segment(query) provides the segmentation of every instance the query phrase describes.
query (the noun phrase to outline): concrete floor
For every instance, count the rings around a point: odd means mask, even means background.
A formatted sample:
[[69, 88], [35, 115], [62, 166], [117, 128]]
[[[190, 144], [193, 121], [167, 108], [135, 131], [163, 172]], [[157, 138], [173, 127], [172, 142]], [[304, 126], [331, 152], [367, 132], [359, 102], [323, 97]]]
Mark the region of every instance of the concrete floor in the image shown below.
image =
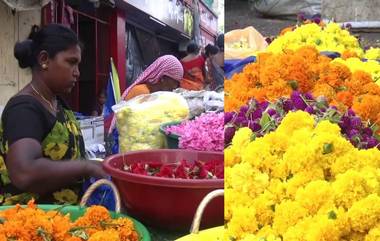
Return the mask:
[[[296, 20], [274, 18], [272, 17], [265, 17], [255, 11], [250, 4], [248, 0], [225, 0], [225, 31], [227, 32], [234, 29], [245, 28], [243, 27], [251, 26], [255, 27], [261, 34], [267, 37], [270, 36], [274, 36], [278, 35], [280, 31], [284, 28], [295, 24]], [[373, 46], [376, 47], [380, 47], [380, 29], [378, 29], [373, 32], [364, 31], [353, 31], [353, 34], [360, 36], [362, 46], [365, 47]]]

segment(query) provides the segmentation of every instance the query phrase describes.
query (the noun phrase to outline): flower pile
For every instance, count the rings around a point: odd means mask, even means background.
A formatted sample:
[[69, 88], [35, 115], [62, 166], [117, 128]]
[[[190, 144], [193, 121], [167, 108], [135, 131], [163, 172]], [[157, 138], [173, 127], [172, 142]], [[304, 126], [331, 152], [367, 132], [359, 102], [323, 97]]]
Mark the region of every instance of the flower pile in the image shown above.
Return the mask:
[[365, 53], [363, 57], [366, 59], [373, 60], [380, 60], [380, 48], [376, 48], [370, 47]]
[[201, 161], [190, 162], [185, 160], [183, 160], [177, 163], [169, 163], [165, 164], [160, 162], [154, 162], [144, 163], [138, 162], [124, 166], [124, 171], [130, 172], [136, 174], [150, 176], [170, 178], [189, 179], [224, 179], [224, 164], [223, 160], [213, 160], [205, 162]]
[[341, 53], [347, 50], [349, 50], [354, 52], [361, 56], [363, 55], [363, 51], [356, 37], [351, 35], [349, 31], [336, 23], [329, 23], [324, 26], [319, 25], [315, 23], [308, 24], [304, 24], [297, 27], [291, 31], [284, 31], [282, 35], [276, 38], [268, 47], [265, 51], [276, 53], [280, 53], [287, 49], [296, 50], [303, 46], [314, 46], [320, 51], [329, 51]]
[[364, 71], [371, 74], [373, 80], [379, 85], [380, 85], [380, 62], [379, 62], [375, 60], [362, 61], [361, 59], [357, 58], [350, 58], [344, 59], [340, 58], [336, 58], [331, 62], [336, 62], [341, 63], [345, 65], [349, 68], [351, 72], [360, 71]]
[[224, 126], [224, 113], [205, 113], [198, 117], [193, 120], [183, 122], [179, 125], [174, 125], [169, 127], [165, 130], [167, 134], [175, 134], [179, 136], [179, 148], [184, 149], [206, 151], [223, 151], [224, 145], [224, 134], [223, 130]]
[[238, 112], [225, 112], [225, 145], [229, 145], [236, 131], [241, 128], [246, 127], [250, 128], [253, 133], [252, 138], [261, 137], [277, 128], [286, 114], [290, 111], [302, 110], [307, 112], [313, 116], [317, 122], [328, 120], [333, 123], [337, 123], [341, 128], [341, 134], [347, 138], [354, 146], [360, 149], [368, 149], [379, 145], [380, 138], [375, 133], [378, 127], [375, 125], [369, 126], [367, 121], [363, 123], [359, 117], [350, 109], [344, 113], [339, 112], [335, 106], [329, 106], [324, 97], [320, 97], [315, 100], [311, 94], [302, 94], [294, 90], [290, 98], [280, 98], [276, 101], [272, 103], [266, 101], [260, 102], [253, 99], [248, 105], [243, 105]]
[[266, 240], [301, 241], [379, 240], [380, 226], [380, 151], [376, 148], [359, 150], [343, 137], [339, 126], [326, 120], [316, 123], [314, 117], [305, 111], [288, 112], [276, 130], [252, 141], [253, 132], [248, 128], [242, 128], [237, 131], [232, 141], [232, 145], [225, 149], [226, 176], [225, 183], [225, 202], [226, 240], [236, 240], [253, 241]]
[[335, 105], [339, 110], [344, 111], [351, 108], [364, 120], [369, 120], [373, 123], [380, 123], [380, 86], [375, 83], [370, 74], [363, 71], [356, 71], [352, 73], [348, 67], [343, 64], [336, 62], [332, 62], [330, 58], [319, 54], [315, 48], [309, 47], [302, 47], [295, 51], [287, 50], [280, 54], [266, 53], [259, 53], [258, 62], [249, 64], [245, 67], [241, 73], [236, 74], [229, 80], [225, 80], [225, 111], [235, 111], [247, 103], [253, 98], [262, 101], [266, 100], [273, 101], [281, 97], [288, 97], [294, 89], [304, 93], [310, 92], [315, 96], [324, 96], [331, 105]]
[[101, 241], [105, 240], [114, 241], [136, 241], [140, 240], [138, 234], [135, 230], [133, 222], [127, 218], [122, 218], [112, 219], [108, 210], [101, 206], [93, 206], [87, 209], [85, 214], [72, 223], [70, 220], [70, 216], [61, 214], [59, 210], [45, 211], [38, 208], [34, 203], [34, 201], [30, 201], [26, 208], [17, 205], [13, 208], [8, 209], [4, 211], [0, 211], [0, 240], [8, 241], [13, 240], [27, 241], [31, 240], [38, 241], [80, 241], [84, 240], [91, 241]]

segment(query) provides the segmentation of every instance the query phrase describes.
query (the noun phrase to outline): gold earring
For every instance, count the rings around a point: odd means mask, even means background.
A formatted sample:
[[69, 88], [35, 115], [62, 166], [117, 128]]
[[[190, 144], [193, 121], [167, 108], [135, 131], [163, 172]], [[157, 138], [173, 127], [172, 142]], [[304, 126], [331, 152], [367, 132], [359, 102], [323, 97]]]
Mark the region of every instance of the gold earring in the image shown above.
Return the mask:
[[42, 69], [46, 70], [47, 68], [47, 64], [42, 64]]

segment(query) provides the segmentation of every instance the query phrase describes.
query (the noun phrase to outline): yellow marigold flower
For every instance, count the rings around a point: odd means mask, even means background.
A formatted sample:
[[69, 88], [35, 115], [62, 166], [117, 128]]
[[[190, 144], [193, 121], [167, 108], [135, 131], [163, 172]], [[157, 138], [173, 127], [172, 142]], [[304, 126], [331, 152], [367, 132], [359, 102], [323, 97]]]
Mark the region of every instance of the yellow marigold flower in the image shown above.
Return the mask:
[[237, 192], [233, 189], [229, 188], [225, 188], [225, 203], [224, 207], [225, 211], [224, 216], [225, 214], [225, 220], [230, 220], [234, 211], [236, 207], [241, 206], [252, 206], [253, 200], [255, 200], [246, 193], [241, 192]]
[[352, 229], [353, 230], [359, 232], [366, 232], [372, 228], [380, 222], [380, 197], [376, 194], [371, 194], [359, 201], [355, 202], [352, 206], [348, 211], [348, 216]]
[[274, 214], [275, 204], [274, 199], [273, 201], [274, 195], [268, 192], [265, 192], [261, 194], [256, 198], [252, 200], [252, 204], [256, 211], [256, 219], [259, 225], [262, 226], [270, 225], [272, 222]]
[[273, 230], [277, 233], [285, 233], [289, 227], [293, 226], [294, 225], [299, 221], [306, 217], [308, 213], [307, 209], [304, 208], [296, 202], [294, 201], [286, 200], [281, 203], [275, 207], [275, 213], [273, 223]]
[[333, 195], [332, 188], [327, 181], [317, 180], [319, 181], [313, 181], [307, 184], [305, 188], [301, 188], [297, 191], [295, 200], [303, 207], [307, 209], [310, 215], [316, 214], [321, 207], [329, 203], [333, 203]]
[[255, 209], [252, 207], [245, 207], [241, 206], [235, 208], [231, 219], [228, 223], [227, 226], [227, 232], [229, 236], [235, 239], [240, 239], [249, 233], [253, 233], [257, 231], [258, 230], [258, 226], [255, 215], [256, 215]]
[[299, 172], [295, 174], [290, 178], [286, 181], [286, 196], [289, 198], [294, 200], [297, 192], [299, 188], [305, 187], [309, 182], [316, 180], [323, 180], [324, 178], [324, 173], [322, 169], [320, 168], [315, 168], [309, 171], [307, 171]]
[[355, 170], [348, 170], [347, 172], [338, 175], [335, 180], [332, 184], [333, 190], [335, 197], [335, 202], [337, 206], [341, 206], [348, 209], [356, 202], [366, 197], [370, 193], [371, 189], [370, 187], [361, 173]]
[[251, 138], [253, 133], [251, 129], [247, 127], [243, 127], [245, 128], [240, 128], [235, 134], [232, 140], [232, 144], [233, 148], [239, 152], [240, 151], [244, 148], [251, 142]]
[[315, 122], [314, 118], [309, 114], [306, 112], [301, 111], [298, 111], [294, 112], [289, 112], [282, 121], [280, 125], [278, 127], [276, 131], [276, 132], [280, 132], [284, 133], [291, 136], [294, 130], [298, 130], [304, 128], [311, 130], [314, 126]]
[[365, 241], [376, 241], [380, 240], [380, 224], [377, 225], [377, 226], [369, 230], [368, 234], [365, 237]]
[[[240, 192], [246, 193], [252, 197], [256, 197], [260, 193], [262, 193], [269, 184], [269, 176], [265, 173], [261, 173], [253, 168], [249, 163], [239, 163], [234, 166], [231, 170], [231, 180], [229, 183], [235, 191]], [[251, 180], [248, 183], [247, 180]]]

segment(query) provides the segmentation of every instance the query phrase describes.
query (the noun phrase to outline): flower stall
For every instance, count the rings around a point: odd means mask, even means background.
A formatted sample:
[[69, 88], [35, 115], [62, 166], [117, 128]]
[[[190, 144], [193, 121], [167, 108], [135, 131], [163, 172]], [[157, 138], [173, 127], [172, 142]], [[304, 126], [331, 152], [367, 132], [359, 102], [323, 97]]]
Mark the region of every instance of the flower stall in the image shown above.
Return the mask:
[[380, 92], [379, 79], [380, 57], [377, 48], [362, 49], [359, 42], [349, 31], [349, 26], [341, 26], [335, 23], [324, 23], [318, 20], [286, 29], [262, 51], [253, 53], [254, 58], [247, 61], [225, 81], [225, 114], [224, 119], [225, 141], [225, 240], [257, 241], [261, 240], [274, 241], [371, 240], [380, 240], [380, 146], [379, 115]]

